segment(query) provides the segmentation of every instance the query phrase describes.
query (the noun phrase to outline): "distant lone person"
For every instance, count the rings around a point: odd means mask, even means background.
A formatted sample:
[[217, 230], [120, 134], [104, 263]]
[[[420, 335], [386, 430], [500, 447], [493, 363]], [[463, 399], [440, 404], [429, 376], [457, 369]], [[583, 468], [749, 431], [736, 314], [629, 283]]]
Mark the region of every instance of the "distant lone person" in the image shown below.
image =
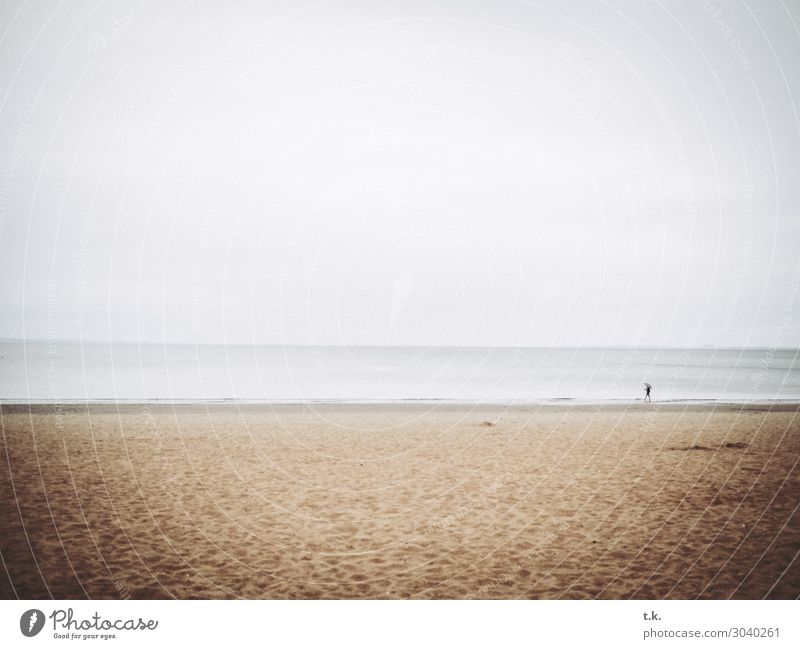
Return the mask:
[[644, 400], [649, 402], [650, 400], [651, 402], [651, 386], [649, 383], [645, 383], [645, 396]]

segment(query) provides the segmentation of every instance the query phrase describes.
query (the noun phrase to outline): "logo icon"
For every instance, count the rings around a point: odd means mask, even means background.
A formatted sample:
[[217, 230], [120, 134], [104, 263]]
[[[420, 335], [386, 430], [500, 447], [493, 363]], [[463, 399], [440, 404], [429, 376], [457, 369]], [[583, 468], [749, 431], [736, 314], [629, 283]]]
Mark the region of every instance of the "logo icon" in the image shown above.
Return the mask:
[[20, 629], [23, 635], [27, 637], [32, 637], [38, 634], [42, 629], [45, 623], [45, 617], [43, 612], [37, 609], [30, 609], [22, 614], [20, 621]]

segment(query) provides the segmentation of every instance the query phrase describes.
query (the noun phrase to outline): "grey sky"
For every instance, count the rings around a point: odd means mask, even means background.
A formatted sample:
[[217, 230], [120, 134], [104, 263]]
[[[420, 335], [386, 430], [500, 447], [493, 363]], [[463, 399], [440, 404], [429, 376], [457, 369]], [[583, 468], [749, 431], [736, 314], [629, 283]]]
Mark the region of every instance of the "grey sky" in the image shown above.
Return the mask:
[[800, 9], [796, 3], [692, 2], [207, 2], [0, 3], [0, 337], [311, 344], [530, 345], [800, 345], [800, 110]]

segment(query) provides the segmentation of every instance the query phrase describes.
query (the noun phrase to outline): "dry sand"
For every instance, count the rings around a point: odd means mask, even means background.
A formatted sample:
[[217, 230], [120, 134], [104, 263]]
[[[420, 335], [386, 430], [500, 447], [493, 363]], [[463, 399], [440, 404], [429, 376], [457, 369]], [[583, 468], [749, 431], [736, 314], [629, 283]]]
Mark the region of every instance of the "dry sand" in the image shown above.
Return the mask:
[[16, 406], [2, 406], [3, 455], [0, 482], [2, 572], [0, 594], [6, 598], [686, 598], [796, 598], [800, 593], [800, 466], [800, 417], [797, 406], [765, 407], [654, 405], [626, 407], [315, 406]]

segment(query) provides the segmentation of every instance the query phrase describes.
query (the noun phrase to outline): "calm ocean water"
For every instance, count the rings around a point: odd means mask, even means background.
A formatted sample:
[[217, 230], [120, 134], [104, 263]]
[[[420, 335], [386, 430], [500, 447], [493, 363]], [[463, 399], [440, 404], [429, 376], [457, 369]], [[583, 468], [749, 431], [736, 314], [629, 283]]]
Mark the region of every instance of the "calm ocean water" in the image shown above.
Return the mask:
[[800, 350], [773, 349], [511, 348], [312, 347], [156, 345], [0, 341], [0, 398], [4, 401], [161, 400], [374, 401], [431, 400], [497, 402], [532, 402], [563, 399], [583, 401], [626, 400], [643, 397], [643, 381], [653, 384], [653, 400], [800, 400]]

